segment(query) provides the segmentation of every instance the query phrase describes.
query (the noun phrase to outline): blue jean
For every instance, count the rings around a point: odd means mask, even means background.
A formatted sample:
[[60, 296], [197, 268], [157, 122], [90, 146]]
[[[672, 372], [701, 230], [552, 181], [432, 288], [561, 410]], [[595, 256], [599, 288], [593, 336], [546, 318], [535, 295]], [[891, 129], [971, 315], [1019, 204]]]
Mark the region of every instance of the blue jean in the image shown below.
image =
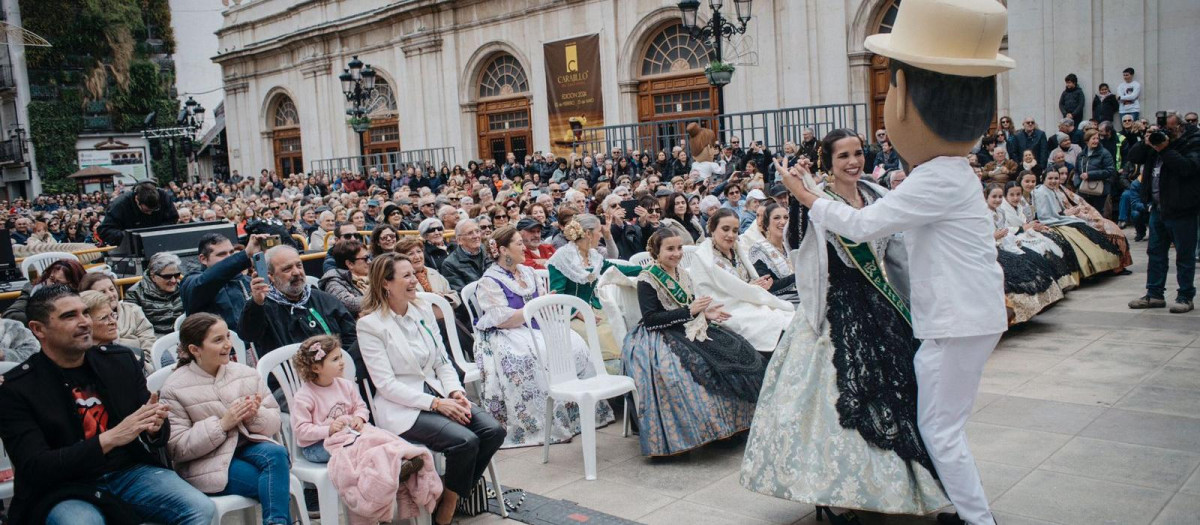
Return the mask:
[[216, 495], [237, 495], [257, 499], [261, 505], [264, 525], [286, 524], [290, 523], [290, 486], [289, 459], [285, 448], [275, 443], [263, 442], [247, 446], [238, 450], [231, 462], [229, 469], [228, 482], [225, 489]]
[[1140, 194], [1141, 182], [1136, 180], [1120, 196], [1118, 212], [1118, 221], [1123, 222], [1134, 222], [1145, 210], [1145, 205], [1140, 199]]
[[[106, 490], [129, 505], [141, 517], [149, 521], [174, 525], [206, 525], [211, 523], [216, 511], [214, 504], [207, 496], [182, 479], [174, 471], [147, 465], [137, 465], [128, 469], [103, 475], [97, 484], [97, 488]], [[52, 508], [46, 522], [51, 525], [79, 525], [104, 524], [104, 518], [94, 506], [81, 500], [66, 500]]]
[[1176, 247], [1177, 300], [1192, 301], [1196, 295], [1194, 286], [1198, 217], [1196, 212], [1184, 217], [1164, 219], [1156, 208], [1151, 208], [1149, 226], [1147, 282], [1147, 295], [1153, 298], [1164, 299], [1166, 279], [1169, 268], [1169, 251], [1172, 243]]
[[311, 445], [301, 448], [301, 455], [307, 460], [314, 463], [328, 463], [330, 459], [330, 454], [324, 447], [322, 442], [318, 442]]

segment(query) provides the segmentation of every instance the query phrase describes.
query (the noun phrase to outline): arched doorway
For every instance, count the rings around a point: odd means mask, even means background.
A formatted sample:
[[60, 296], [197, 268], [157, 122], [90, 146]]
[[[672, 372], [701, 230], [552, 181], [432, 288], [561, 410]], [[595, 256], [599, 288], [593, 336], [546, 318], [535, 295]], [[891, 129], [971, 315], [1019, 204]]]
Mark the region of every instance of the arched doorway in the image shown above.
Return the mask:
[[[365, 152], [370, 155], [400, 152], [400, 131], [398, 125], [398, 111], [394, 92], [387, 80], [381, 77], [377, 77], [375, 85], [375, 90], [372, 98], [367, 104], [367, 113], [371, 120], [371, 125], [367, 132], [363, 135]], [[368, 157], [368, 162], [371, 166], [383, 169], [389, 169], [384, 166], [377, 166], [377, 164], [395, 164], [377, 162], [378, 157]]]
[[[717, 89], [709, 84], [704, 71], [710, 60], [710, 50], [688, 33], [677, 20], [662, 27], [647, 43], [642, 53], [637, 95], [638, 121], [646, 123], [695, 118], [709, 118], [717, 115], [718, 101]], [[684, 131], [674, 124], [663, 123], [655, 126], [653, 130], [655, 149], [669, 149], [674, 145], [669, 137], [680, 137]]]
[[304, 169], [300, 123], [297, 107], [289, 96], [282, 94], [276, 96], [271, 107], [269, 123], [272, 131], [272, 138], [275, 170], [278, 175], [285, 178], [295, 173], [304, 173]]
[[504, 163], [506, 154], [510, 152], [523, 161], [532, 140], [528, 82], [526, 74], [517, 59], [510, 54], [500, 53], [490, 60], [480, 73], [477, 89], [478, 97], [477, 127], [480, 157], [484, 159], [495, 159], [498, 165]]
[[[871, 54], [869, 64], [869, 82], [870, 130], [872, 137], [876, 130], [884, 127], [884, 105], [890, 84], [889, 65], [890, 61], [887, 57]], [[880, 8], [878, 14], [874, 20], [870, 34], [890, 33], [894, 24], [898, 9], [901, 0], [887, 0]]]

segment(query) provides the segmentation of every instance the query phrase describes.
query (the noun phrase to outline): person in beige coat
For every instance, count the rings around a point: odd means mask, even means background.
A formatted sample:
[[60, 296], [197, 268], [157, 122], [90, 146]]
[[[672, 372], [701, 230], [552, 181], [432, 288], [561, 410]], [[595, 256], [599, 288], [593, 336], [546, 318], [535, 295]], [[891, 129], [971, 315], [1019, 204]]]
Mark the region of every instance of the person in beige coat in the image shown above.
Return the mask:
[[93, 290], [105, 294], [109, 299], [117, 315], [117, 327], [118, 335], [116, 343], [133, 349], [139, 349], [139, 360], [144, 364], [144, 374], [152, 373], [155, 369], [149, 361], [149, 356], [156, 338], [153, 326], [149, 321], [140, 307], [131, 303], [120, 301], [118, 290], [114, 278], [109, 274], [96, 272], [86, 274], [79, 286], [79, 291]]
[[254, 368], [229, 361], [232, 343], [227, 325], [220, 317], [204, 312], [188, 316], [179, 330], [180, 341], [177, 367], [160, 390], [160, 399], [167, 403], [172, 430], [167, 449], [179, 475], [202, 492], [213, 495], [238, 495], [256, 499], [261, 503], [264, 525], [289, 524], [289, 461], [286, 449], [271, 438], [281, 430], [279, 406]]

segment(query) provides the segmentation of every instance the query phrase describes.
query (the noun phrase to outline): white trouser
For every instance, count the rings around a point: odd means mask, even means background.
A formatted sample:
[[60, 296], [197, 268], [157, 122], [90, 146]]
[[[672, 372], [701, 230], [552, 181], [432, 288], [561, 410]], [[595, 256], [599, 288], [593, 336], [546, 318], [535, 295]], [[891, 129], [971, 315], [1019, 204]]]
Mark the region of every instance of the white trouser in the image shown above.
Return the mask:
[[972, 525], [993, 525], [994, 523], [975, 462], [967, 443], [965, 425], [971, 413], [986, 362], [1002, 334], [978, 336], [924, 340], [914, 358], [915, 372], [918, 388], [918, 424], [924, 443], [944, 487], [960, 518]]

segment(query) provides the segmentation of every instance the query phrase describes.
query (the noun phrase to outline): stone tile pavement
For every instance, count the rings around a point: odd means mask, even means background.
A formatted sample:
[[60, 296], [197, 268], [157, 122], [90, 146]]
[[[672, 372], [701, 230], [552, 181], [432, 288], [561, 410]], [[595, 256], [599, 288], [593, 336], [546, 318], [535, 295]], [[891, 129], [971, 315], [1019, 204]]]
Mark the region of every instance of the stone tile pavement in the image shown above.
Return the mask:
[[[1133, 243], [1136, 263], [1130, 276], [1101, 278], [1067, 294], [1067, 298], [1030, 322], [1009, 331], [989, 361], [968, 434], [989, 497], [1001, 524], [1199, 524], [1200, 514], [1200, 311], [1175, 316], [1165, 310], [1131, 311], [1124, 304], [1144, 292], [1145, 243]], [[752, 494], [737, 483], [742, 446], [711, 446], [677, 458], [654, 460], [641, 457], [636, 437], [621, 438], [619, 423], [601, 430], [598, 439], [599, 480], [584, 481], [580, 440], [551, 447], [551, 463], [541, 464], [541, 448], [501, 451], [497, 464], [502, 483], [550, 497], [566, 499], [614, 515], [649, 524], [816, 524], [813, 506]], [[869, 524], [932, 524], [931, 518], [867, 515], [862, 522]], [[483, 525], [506, 521], [490, 514], [461, 521], [467, 525]], [[1168, 299], [1174, 299], [1174, 272], [1169, 277]]]

